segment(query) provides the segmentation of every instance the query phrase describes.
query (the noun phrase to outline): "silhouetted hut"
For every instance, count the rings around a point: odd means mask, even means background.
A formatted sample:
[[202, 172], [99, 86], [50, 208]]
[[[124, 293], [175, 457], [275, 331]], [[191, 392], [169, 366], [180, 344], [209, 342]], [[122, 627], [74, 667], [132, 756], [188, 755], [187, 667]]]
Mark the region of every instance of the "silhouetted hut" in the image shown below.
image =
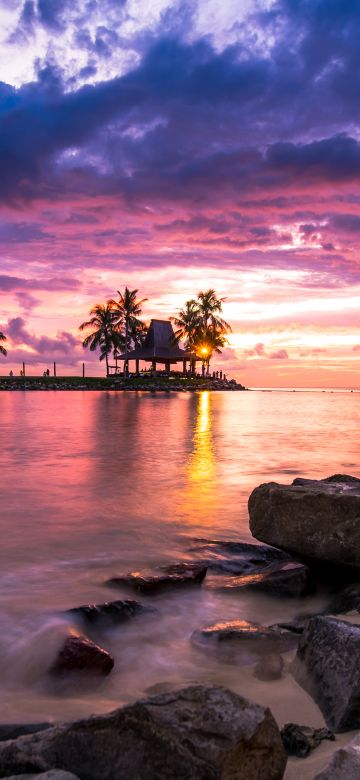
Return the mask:
[[202, 360], [194, 352], [181, 349], [176, 342], [172, 325], [170, 321], [164, 320], [152, 319], [143, 345], [126, 353], [121, 354], [118, 359], [124, 361], [124, 371], [126, 371], [126, 362], [129, 368], [129, 361], [135, 361], [135, 372], [139, 374], [139, 365], [140, 361], [149, 362], [152, 364], [152, 370], [156, 371], [157, 364], [164, 365], [165, 371], [170, 371], [173, 364], [182, 363], [183, 372], [186, 373], [188, 364], [191, 372], [195, 373], [196, 362]]

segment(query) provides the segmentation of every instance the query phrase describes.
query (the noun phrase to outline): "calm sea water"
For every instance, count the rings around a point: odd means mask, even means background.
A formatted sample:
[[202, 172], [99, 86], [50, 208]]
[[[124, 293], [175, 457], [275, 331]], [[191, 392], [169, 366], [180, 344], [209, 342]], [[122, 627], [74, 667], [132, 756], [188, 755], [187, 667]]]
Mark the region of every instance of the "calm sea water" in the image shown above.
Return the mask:
[[[1, 392], [0, 639], [0, 691], [2, 703], [1, 721], [71, 718], [92, 712], [105, 712], [148, 691], [193, 681], [225, 683], [271, 706], [279, 719], [291, 717], [291, 702], [298, 701], [299, 691], [291, 678], [278, 685], [258, 683], [245, 668], [223, 664], [195, 649], [188, 640], [193, 630], [218, 620], [239, 617], [270, 623], [292, 616], [300, 607], [292, 602], [279, 602], [255, 595], [224, 594], [207, 586], [184, 593], [161, 595], [154, 600], [160, 615], [154, 620], [143, 620], [107, 633], [102, 643], [114, 654], [116, 666], [109, 678], [94, 688], [50, 691], [44, 674], [70, 626], [61, 611], [88, 602], [101, 602], [130, 595], [104, 586], [105, 578], [134, 569], [154, 568], [165, 563], [192, 558], [196, 539], [248, 540], [247, 497], [253, 488], [264, 481], [290, 482], [296, 476], [323, 477], [340, 471], [359, 475], [359, 446], [360, 401], [359, 394], [249, 392], [245, 393], [155, 394], [68, 392]], [[313, 718], [319, 718], [314, 704]]]

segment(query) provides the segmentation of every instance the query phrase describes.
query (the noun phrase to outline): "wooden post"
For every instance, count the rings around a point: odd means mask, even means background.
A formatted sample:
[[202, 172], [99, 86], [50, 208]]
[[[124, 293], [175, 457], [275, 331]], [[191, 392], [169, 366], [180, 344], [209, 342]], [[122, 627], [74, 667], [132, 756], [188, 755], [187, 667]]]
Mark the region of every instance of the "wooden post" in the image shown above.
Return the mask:
[[55, 360], [53, 364], [54, 368], [54, 376], [56, 379], [57, 374], [56, 373], [56, 364]]
[[139, 359], [136, 359], [136, 375], [139, 375]]
[[23, 375], [25, 378], [25, 362], [23, 362], [22, 367]]
[[85, 364], [83, 361], [82, 366], [82, 375], [84, 379], [85, 377]]
[[152, 361], [152, 369], [155, 375], [156, 375], [156, 361], [154, 358]]

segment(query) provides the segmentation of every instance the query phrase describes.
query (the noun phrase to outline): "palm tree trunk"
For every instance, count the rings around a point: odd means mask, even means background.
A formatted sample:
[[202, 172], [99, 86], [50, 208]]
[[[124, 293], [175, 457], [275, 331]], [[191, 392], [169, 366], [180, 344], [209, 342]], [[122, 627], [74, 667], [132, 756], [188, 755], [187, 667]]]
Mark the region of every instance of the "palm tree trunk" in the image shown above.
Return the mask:
[[127, 377], [128, 373], [128, 361], [127, 357], [128, 353], [128, 322], [126, 318], [125, 325], [125, 354], [124, 369], [124, 373]]
[[108, 354], [107, 351], [105, 355], [106, 365], [106, 374], [108, 378], [109, 375], [109, 369], [108, 358]]

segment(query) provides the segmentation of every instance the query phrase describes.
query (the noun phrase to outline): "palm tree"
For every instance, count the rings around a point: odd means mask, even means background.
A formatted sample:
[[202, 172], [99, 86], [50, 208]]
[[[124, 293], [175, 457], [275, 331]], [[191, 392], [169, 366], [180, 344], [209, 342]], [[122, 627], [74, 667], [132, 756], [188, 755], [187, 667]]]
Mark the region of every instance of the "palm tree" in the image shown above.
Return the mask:
[[[1, 354], [5, 356], [7, 355], [7, 351], [5, 347], [0, 343], [0, 355]], [[6, 341], [7, 340], [5, 335], [0, 331], [0, 342], [2, 341]]]
[[176, 317], [171, 318], [177, 329], [174, 335], [175, 342], [184, 341], [186, 349], [192, 349], [198, 333], [200, 325], [200, 316], [197, 301], [191, 299], [185, 303], [184, 307], [180, 309]]
[[210, 289], [206, 291], [198, 293], [197, 300], [199, 313], [204, 328], [211, 328], [217, 332], [225, 334], [231, 332], [231, 327], [226, 321], [219, 316], [222, 312], [222, 305], [226, 298], [218, 298], [214, 289]]
[[142, 312], [142, 304], [148, 299], [137, 300], [138, 289], [131, 290], [126, 286], [124, 292], [117, 291], [119, 297], [118, 300], [110, 299], [107, 304], [114, 316], [117, 329], [122, 335], [124, 342], [124, 352], [125, 356], [124, 363], [125, 369], [127, 372], [127, 355], [132, 345], [137, 346], [142, 343], [146, 334], [146, 329], [143, 323], [138, 319]]
[[199, 292], [196, 299], [192, 299], [186, 302], [184, 306], [178, 313], [176, 317], [172, 318], [177, 328], [175, 335], [175, 341], [184, 340], [186, 348], [195, 351], [203, 361], [203, 366], [207, 365], [207, 373], [209, 373], [210, 360], [214, 351], [221, 354], [221, 349], [227, 344], [227, 335], [231, 330], [231, 326], [221, 317], [224, 298], [218, 298], [214, 289], [210, 289], [204, 292]]
[[117, 329], [116, 319], [113, 309], [108, 305], [96, 304], [89, 312], [91, 319], [79, 325], [79, 330], [82, 331], [92, 328], [92, 332], [85, 337], [82, 343], [84, 348], [90, 347], [90, 351], [94, 351], [100, 347], [100, 360], [106, 359], [106, 374], [109, 375], [109, 368], [108, 357], [111, 352], [115, 351], [121, 347], [121, 335]]

